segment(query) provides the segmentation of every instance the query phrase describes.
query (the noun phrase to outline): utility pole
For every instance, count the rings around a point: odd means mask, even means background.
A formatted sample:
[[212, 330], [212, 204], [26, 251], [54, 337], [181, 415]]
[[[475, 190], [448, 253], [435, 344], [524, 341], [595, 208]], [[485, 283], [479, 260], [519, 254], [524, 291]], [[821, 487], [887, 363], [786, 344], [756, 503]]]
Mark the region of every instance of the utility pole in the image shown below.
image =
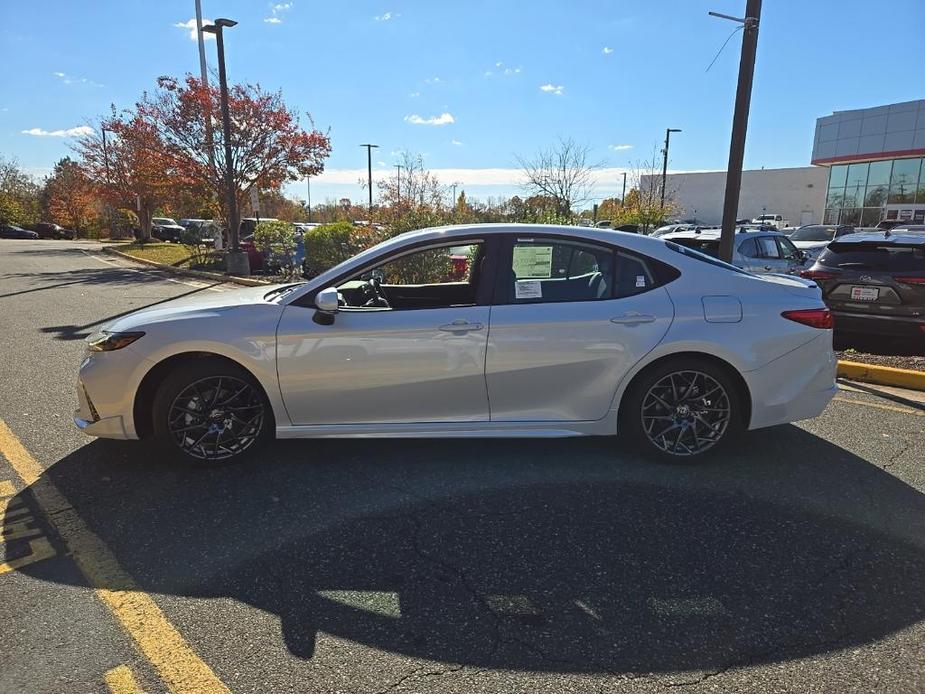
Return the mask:
[[102, 144], [107, 185], [111, 181], [110, 174], [109, 162], [107, 144], [106, 134], [108, 129], [101, 126]]
[[622, 173], [623, 178], [623, 183], [621, 199], [621, 208], [625, 206], [626, 185], [627, 177], [626, 171]]
[[681, 132], [681, 129], [667, 128], [666, 131], [665, 145], [662, 151], [663, 155], [663, 169], [662, 174], [661, 197], [660, 208], [664, 214], [665, 197], [667, 173], [668, 153], [669, 153], [670, 135], [673, 132]]
[[735, 228], [740, 192], [743, 162], [757, 45], [761, 6], [761, 0], [746, 0], [746, 17], [737, 18], [710, 12], [711, 15], [742, 23], [744, 27], [728, 164], [727, 169], [719, 258], [731, 263], [733, 251]]
[[373, 197], [372, 184], [371, 150], [379, 146], [375, 144], [362, 144], [359, 146], [367, 148], [368, 160], [368, 194], [369, 216], [369, 223], [372, 224]]
[[457, 202], [456, 191], [458, 184], [458, 182], [453, 182], [455, 183], [451, 184], [452, 192], [453, 207], [455, 208]]
[[307, 209], [308, 217], [307, 221], [310, 223], [312, 221], [311, 216], [311, 208], [310, 185], [310, 176], [307, 176], [306, 180], [307, 184]]
[[[198, 46], [201, 77], [201, 84], [209, 95], [208, 74], [203, 31], [203, 25], [201, 5], [201, 0], [195, 0], [196, 19]], [[211, 104], [211, 98], [206, 102], [205, 123], [205, 131], [207, 154], [210, 163], [210, 167], [214, 169], [214, 141], [212, 129]]]
[[397, 201], [400, 205], [401, 199], [401, 171], [403, 167], [401, 164], [396, 164], [395, 167], [397, 170]]
[[218, 60], [225, 160], [225, 179], [228, 213], [228, 223], [229, 249], [226, 255], [226, 271], [230, 274], [250, 274], [248, 255], [240, 250], [239, 237], [239, 221], [234, 180], [229, 105], [223, 38], [223, 28], [236, 26], [237, 22], [232, 20], [219, 18], [213, 24], [203, 28], [203, 30], [216, 35]]

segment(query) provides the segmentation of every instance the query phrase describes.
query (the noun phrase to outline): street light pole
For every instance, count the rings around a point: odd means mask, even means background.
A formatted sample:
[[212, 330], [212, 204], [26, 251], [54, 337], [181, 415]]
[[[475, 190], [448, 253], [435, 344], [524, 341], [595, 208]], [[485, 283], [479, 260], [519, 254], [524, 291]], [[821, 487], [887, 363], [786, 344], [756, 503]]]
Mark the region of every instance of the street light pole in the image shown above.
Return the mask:
[[661, 196], [660, 209], [662, 210], [662, 214], [664, 213], [665, 197], [667, 173], [668, 153], [669, 153], [670, 135], [673, 132], [681, 132], [681, 129], [667, 128], [666, 131], [665, 145], [663, 151], [663, 168], [662, 175]]
[[401, 199], [401, 185], [400, 187], [401, 179], [401, 171], [403, 167], [401, 164], [396, 164], [395, 167], [397, 170], [397, 201], [400, 205]]
[[378, 145], [372, 144], [362, 144], [359, 146], [367, 148], [368, 160], [368, 191], [369, 219], [370, 224], [372, 224], [372, 215], [373, 202], [372, 181], [371, 152], [372, 148], [378, 148]]
[[744, 27], [729, 156], [727, 171], [719, 256], [723, 260], [731, 263], [733, 251], [736, 219], [738, 210], [747, 126], [750, 104], [757, 45], [761, 6], [761, 0], [747, 0], [745, 17], [740, 19], [732, 17], [721, 17], [742, 23]]
[[[208, 74], [203, 31], [203, 25], [201, 5], [201, 0], [195, 0], [197, 34], [201, 79], [201, 83], [207, 94], [210, 94], [208, 87]], [[211, 105], [211, 97], [207, 102], [204, 118], [205, 122], [205, 131], [207, 154], [210, 165], [214, 170], [214, 141], [212, 128]]]
[[625, 206], [626, 183], [627, 177], [626, 172], [623, 172], [623, 184], [621, 198], [621, 208]]
[[241, 274], [246, 275], [250, 273], [248, 254], [240, 250], [239, 237], [239, 222], [233, 169], [229, 104], [223, 38], [223, 28], [236, 26], [237, 22], [232, 20], [219, 18], [211, 25], [203, 27], [203, 31], [215, 34], [217, 46], [224, 147], [225, 157], [225, 170], [224, 174], [227, 199], [229, 231], [229, 249], [226, 255], [226, 271], [230, 274]]

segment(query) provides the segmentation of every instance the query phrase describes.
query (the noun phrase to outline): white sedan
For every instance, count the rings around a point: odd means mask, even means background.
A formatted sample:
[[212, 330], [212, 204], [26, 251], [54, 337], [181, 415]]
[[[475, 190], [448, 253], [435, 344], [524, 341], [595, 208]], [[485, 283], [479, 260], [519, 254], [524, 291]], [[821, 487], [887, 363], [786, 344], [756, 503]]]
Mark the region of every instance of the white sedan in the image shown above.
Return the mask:
[[525, 225], [473, 225], [420, 230], [393, 238], [304, 283], [193, 296], [153, 306], [119, 318], [88, 339], [88, 353], [79, 370], [77, 425], [89, 435], [121, 439], [150, 439], [192, 462], [207, 463], [246, 456], [267, 438], [364, 437], [551, 437], [623, 434], [657, 457], [680, 460], [711, 452], [737, 432], [818, 416], [836, 391], [831, 319], [815, 283], [797, 278], [753, 275], [683, 246], [640, 235], [589, 228]]

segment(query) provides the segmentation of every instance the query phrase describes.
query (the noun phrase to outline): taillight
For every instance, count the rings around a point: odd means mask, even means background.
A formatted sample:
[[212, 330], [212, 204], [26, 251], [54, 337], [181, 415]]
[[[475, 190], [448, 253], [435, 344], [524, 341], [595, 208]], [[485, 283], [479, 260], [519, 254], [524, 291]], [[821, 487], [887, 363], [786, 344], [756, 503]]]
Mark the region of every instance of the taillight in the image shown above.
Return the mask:
[[897, 277], [894, 277], [894, 280], [900, 283], [909, 284], [921, 285], [925, 285], [925, 276], [901, 276]]
[[834, 323], [832, 314], [830, 310], [826, 308], [820, 309], [811, 309], [784, 311], [781, 315], [785, 318], [808, 326], [820, 329], [832, 329]]
[[815, 280], [828, 280], [836, 278], [837, 274], [834, 272], [819, 270], [808, 269], [800, 272], [800, 277]]

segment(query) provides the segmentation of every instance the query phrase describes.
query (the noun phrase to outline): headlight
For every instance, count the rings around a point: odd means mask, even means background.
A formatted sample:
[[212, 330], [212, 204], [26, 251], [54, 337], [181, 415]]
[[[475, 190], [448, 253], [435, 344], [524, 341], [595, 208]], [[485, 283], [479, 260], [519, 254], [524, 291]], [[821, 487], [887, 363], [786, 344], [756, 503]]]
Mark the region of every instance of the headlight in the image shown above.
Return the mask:
[[124, 348], [146, 334], [140, 331], [136, 332], [116, 332], [100, 331], [90, 336], [87, 341], [89, 350], [96, 352], [114, 351]]

